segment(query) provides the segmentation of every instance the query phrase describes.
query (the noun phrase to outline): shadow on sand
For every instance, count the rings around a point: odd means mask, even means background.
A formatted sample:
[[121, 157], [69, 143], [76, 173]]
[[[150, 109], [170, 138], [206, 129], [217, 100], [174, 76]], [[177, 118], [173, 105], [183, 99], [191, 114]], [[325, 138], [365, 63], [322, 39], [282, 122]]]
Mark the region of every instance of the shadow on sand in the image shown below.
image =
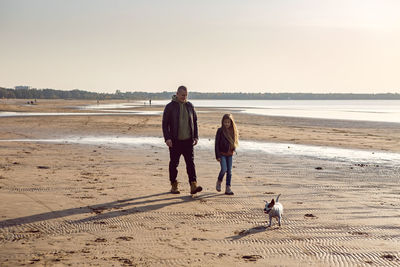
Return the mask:
[[[195, 201], [203, 200], [209, 198], [224, 196], [223, 194], [208, 193], [193, 197], [189, 195], [172, 195], [168, 192], [160, 193], [132, 198], [94, 205], [85, 206], [74, 208], [49, 212], [33, 215], [0, 221], [0, 229], [14, 226], [21, 225], [54, 219], [83, 214], [97, 214], [87, 218], [74, 221], [71, 223], [78, 223], [94, 221], [128, 215], [132, 213], [142, 212], [146, 212], [163, 208], [163, 207]], [[172, 196], [168, 197], [157, 198], [163, 196]], [[150, 199], [154, 197], [157, 199]]]
[[265, 226], [256, 226], [254, 227], [246, 230], [238, 231], [240, 232], [235, 232], [235, 235], [233, 236], [226, 237], [226, 239], [235, 240], [237, 240], [249, 235], [255, 234], [266, 231], [269, 227]]

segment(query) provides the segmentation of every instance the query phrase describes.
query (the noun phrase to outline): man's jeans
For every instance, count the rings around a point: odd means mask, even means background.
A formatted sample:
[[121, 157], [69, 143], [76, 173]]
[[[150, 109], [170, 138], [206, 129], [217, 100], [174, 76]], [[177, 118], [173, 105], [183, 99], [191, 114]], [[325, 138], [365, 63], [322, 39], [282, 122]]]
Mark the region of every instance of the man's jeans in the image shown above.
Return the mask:
[[232, 169], [232, 156], [225, 156], [221, 155], [221, 159], [220, 161], [221, 169], [218, 178], [218, 180], [222, 182], [223, 178], [226, 172], [226, 185], [229, 186], [231, 185]]
[[169, 174], [170, 182], [172, 183], [176, 181], [177, 176], [178, 172], [177, 168], [179, 164], [180, 156], [183, 155], [186, 163], [186, 168], [189, 180], [189, 183], [195, 181], [196, 181], [196, 175], [194, 161], [193, 143], [192, 139], [184, 140], [183, 141], [179, 140], [173, 142], [172, 148], [169, 148], [170, 153]]

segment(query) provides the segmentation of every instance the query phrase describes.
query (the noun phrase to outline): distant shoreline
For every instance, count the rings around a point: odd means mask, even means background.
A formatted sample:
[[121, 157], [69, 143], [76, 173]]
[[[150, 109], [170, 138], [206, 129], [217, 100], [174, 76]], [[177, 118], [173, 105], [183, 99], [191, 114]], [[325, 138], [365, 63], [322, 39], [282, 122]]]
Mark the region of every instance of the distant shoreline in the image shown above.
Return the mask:
[[[400, 124], [362, 121], [317, 119], [296, 117], [264, 116], [242, 113], [235, 113], [234, 116], [238, 126], [241, 140], [247, 140], [280, 143], [286, 143], [361, 149], [380, 151], [400, 152]], [[34, 139], [53, 138], [72, 135], [79, 136], [106, 135], [113, 136], [161, 136], [161, 115], [145, 116], [134, 114], [118, 113], [113, 115], [95, 116], [34, 116], [27, 118], [4, 117], [0, 118], [3, 131], [0, 131], [0, 139], [11, 139], [30, 138]], [[5, 103], [0, 102], [0, 110], [5, 112], [68, 113], [88, 113], [78, 109], [71, 109], [71, 106], [96, 105], [96, 100], [86, 101], [42, 100], [36, 105], [26, 105], [24, 100], [10, 100]], [[214, 138], [216, 130], [219, 126], [221, 118], [226, 110], [198, 107], [199, 138]], [[163, 106], [145, 106], [132, 108], [132, 111], [148, 112], [163, 111]], [[122, 103], [112, 100], [104, 103]]]
[[[18, 86], [13, 89], [9, 88], [0, 87], [0, 98], [7, 99], [63, 99], [86, 100], [162, 100], [169, 99], [175, 92], [171, 91], [155, 92], [156, 93], [139, 91], [126, 92], [122, 92], [118, 90], [114, 93], [99, 93], [86, 91], [77, 89], [71, 90], [42, 89], [32, 88], [28, 86]], [[267, 93], [269, 92], [261, 93], [235, 93], [213, 92], [204, 93], [200, 92], [190, 91], [190, 99], [202, 99], [235, 100], [233, 99], [242, 100], [400, 100], [400, 93], [359, 94], [351, 93]]]

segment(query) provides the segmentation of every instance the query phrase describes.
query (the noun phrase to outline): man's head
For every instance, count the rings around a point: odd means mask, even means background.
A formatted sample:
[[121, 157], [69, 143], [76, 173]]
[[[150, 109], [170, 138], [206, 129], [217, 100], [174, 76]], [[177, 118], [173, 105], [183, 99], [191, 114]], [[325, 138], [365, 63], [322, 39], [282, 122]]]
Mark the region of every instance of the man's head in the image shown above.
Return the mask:
[[187, 92], [187, 88], [184, 86], [180, 86], [177, 90], [176, 96], [178, 101], [184, 103], [182, 102], [186, 102], [188, 94]]

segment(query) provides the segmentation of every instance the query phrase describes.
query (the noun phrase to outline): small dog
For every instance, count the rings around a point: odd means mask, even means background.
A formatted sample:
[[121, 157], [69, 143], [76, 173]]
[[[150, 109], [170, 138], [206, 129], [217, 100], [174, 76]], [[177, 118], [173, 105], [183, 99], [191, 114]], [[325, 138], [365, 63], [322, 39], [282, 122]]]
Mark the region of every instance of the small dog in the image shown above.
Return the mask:
[[272, 219], [273, 218], [277, 218], [278, 222], [278, 225], [281, 226], [281, 221], [283, 213], [283, 208], [282, 204], [278, 202], [279, 200], [280, 194], [279, 194], [276, 199], [276, 201], [275, 202], [273, 198], [269, 204], [268, 201], [265, 201], [266, 203], [264, 210], [264, 214], [265, 213], [269, 215], [269, 227], [271, 227]]

